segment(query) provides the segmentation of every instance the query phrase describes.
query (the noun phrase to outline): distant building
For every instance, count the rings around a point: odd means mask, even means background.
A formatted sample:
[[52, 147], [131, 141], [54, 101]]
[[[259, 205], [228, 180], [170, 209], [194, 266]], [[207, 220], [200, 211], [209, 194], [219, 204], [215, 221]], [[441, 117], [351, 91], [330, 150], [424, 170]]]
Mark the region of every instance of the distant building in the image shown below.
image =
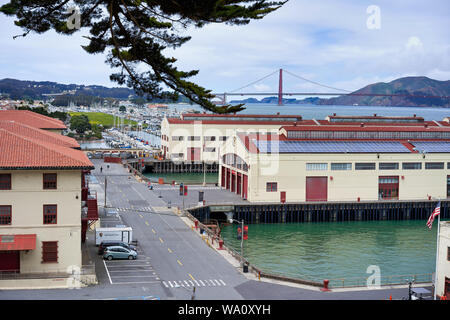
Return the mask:
[[450, 221], [444, 221], [440, 223], [440, 232], [438, 252], [439, 252], [438, 261], [437, 283], [436, 286], [436, 294], [439, 298], [445, 296], [449, 301], [450, 297]]
[[[164, 118], [161, 124], [161, 137], [162, 153], [165, 158], [177, 161], [189, 161], [196, 162], [203, 161], [211, 163], [214, 162], [219, 163], [219, 149], [223, 147], [226, 141], [235, 135], [237, 131], [246, 132], [254, 132], [258, 131], [271, 132], [277, 132], [282, 126], [294, 124], [296, 122], [301, 122], [301, 116], [294, 115], [290, 116], [280, 115], [221, 115], [201, 113], [186, 113], [177, 118]], [[312, 120], [306, 122], [312, 124]]]

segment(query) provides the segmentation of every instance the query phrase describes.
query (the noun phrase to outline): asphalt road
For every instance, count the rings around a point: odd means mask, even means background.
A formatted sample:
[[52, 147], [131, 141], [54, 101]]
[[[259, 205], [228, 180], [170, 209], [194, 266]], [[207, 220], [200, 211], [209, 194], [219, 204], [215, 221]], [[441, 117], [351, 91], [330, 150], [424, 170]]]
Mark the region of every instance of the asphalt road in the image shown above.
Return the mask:
[[[166, 188], [166, 194], [160, 198], [161, 193], [156, 189], [152, 190], [129, 175], [122, 165], [110, 164], [108, 169], [101, 160], [92, 160], [97, 167], [92, 172], [93, 178], [90, 183], [91, 188], [97, 191], [99, 207], [104, 205], [105, 175], [107, 179], [107, 206], [117, 208], [119, 213], [118, 217], [110, 216], [103, 219], [103, 224], [109, 225], [124, 224], [133, 227], [133, 238], [138, 241], [138, 259], [131, 261], [104, 261], [97, 253], [92, 232], [88, 233], [87, 245], [92, 259], [95, 263], [99, 285], [77, 289], [24, 290], [0, 291], [0, 300], [17, 299], [100, 299], [177, 300], [190, 300], [194, 298], [200, 300], [323, 300], [348, 300], [375, 300], [400, 299], [407, 296], [408, 288], [400, 288], [338, 292], [324, 292], [248, 279], [215, 250], [206, 245], [199, 236], [184, 223], [180, 217], [167, 207], [166, 201], [177, 198], [177, 189]], [[215, 197], [220, 201], [220, 193], [228, 193], [212, 188]]]

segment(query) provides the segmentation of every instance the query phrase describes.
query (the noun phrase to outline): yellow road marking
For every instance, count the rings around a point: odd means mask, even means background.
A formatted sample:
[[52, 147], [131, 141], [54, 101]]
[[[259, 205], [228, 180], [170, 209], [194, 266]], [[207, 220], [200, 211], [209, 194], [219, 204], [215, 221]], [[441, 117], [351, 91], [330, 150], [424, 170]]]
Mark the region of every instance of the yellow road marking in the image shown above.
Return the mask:
[[177, 260], [177, 261], [180, 266], [184, 266], [183, 265], [180, 261], [181, 260]]
[[164, 242], [163, 239], [162, 239], [159, 237], [160, 242], [163, 243]]
[[168, 249], [169, 253], [172, 253], [172, 251], [169, 247]]
[[152, 231], [155, 235], [156, 233], [156, 232], [153, 228]]
[[149, 225], [149, 224], [146, 220], [145, 223], [148, 227]]
[[144, 217], [140, 214], [138, 215], [142, 218]]
[[189, 272], [188, 274], [193, 281], [195, 281], [195, 279]]

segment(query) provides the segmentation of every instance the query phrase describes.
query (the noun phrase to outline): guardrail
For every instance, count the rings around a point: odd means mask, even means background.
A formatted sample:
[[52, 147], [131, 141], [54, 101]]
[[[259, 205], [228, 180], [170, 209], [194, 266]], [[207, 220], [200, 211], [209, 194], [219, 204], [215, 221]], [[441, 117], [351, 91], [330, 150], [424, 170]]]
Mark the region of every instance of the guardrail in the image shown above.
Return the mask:
[[[416, 274], [402, 275], [398, 275], [380, 276], [380, 286], [397, 285], [403, 285], [407, 284], [407, 281], [410, 280], [417, 284], [420, 283], [433, 283], [433, 273], [427, 273], [425, 274]], [[347, 278], [343, 278], [329, 279], [329, 286], [332, 288], [338, 288], [361, 287], [366, 287], [368, 284], [367, 279], [368, 281], [369, 277], [351, 277]], [[369, 282], [372, 283], [372, 281]]]

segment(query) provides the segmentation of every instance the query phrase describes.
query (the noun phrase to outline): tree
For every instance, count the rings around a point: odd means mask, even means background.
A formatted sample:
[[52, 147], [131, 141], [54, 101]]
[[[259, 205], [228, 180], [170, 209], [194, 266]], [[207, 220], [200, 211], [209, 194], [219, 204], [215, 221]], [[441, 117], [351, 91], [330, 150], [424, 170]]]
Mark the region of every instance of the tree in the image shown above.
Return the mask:
[[[42, 1], [13, 0], [0, 7], [0, 12], [17, 18], [15, 24], [24, 29], [24, 36], [31, 32], [42, 33], [50, 30], [69, 35], [79, 30], [66, 22], [73, 19], [74, 10], [70, 10], [73, 3], [77, 5], [80, 13], [80, 28], [90, 28], [89, 44], [82, 47], [89, 53], [94, 54], [108, 52], [107, 61], [111, 67], [120, 71], [110, 75], [111, 80], [134, 89], [137, 94], [150, 100], [155, 98], [177, 100], [179, 94], [186, 96], [190, 101], [198, 104], [205, 109], [218, 113], [229, 113], [243, 110], [242, 104], [237, 105], [216, 106], [208, 100], [213, 97], [210, 91], [186, 79], [198, 74], [198, 70], [186, 71], [178, 70], [174, 65], [176, 58], [163, 56], [162, 52], [166, 47], [176, 48], [190, 40], [189, 36], [181, 35], [182, 30], [192, 26], [199, 28], [211, 23], [224, 23], [232, 25], [246, 25], [253, 19], [261, 19], [281, 6], [288, 1], [248, 0], [96, 0], [48, 0]], [[144, 71], [137, 71], [142, 69], [141, 65], [146, 67]], [[171, 91], [164, 91], [164, 87]]]
[[70, 121], [70, 128], [71, 130], [75, 130], [78, 134], [82, 134], [86, 131], [91, 129], [91, 125], [87, 116], [85, 115], [73, 115]]

